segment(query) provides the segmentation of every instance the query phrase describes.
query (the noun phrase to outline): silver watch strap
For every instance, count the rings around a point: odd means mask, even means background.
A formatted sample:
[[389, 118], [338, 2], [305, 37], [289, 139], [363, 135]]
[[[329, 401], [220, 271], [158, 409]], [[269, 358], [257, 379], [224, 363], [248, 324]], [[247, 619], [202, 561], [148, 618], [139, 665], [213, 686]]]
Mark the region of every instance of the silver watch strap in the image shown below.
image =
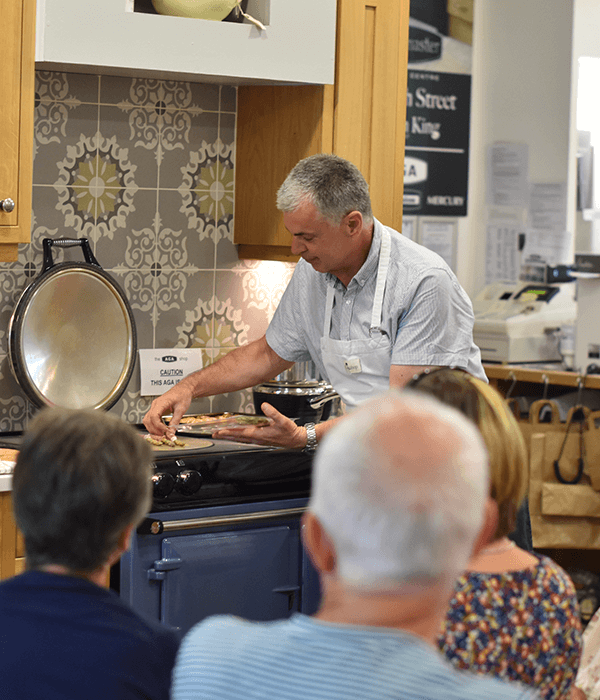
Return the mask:
[[314, 423], [306, 423], [305, 426], [307, 441], [304, 451], [309, 452], [314, 452], [317, 447], [317, 440], [316, 427]]

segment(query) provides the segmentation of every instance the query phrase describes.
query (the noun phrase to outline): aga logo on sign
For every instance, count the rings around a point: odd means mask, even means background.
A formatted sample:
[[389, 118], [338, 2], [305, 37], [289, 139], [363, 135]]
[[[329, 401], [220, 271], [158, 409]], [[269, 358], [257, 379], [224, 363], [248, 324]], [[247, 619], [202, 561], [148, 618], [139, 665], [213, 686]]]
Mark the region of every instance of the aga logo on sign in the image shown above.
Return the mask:
[[404, 185], [410, 185], [426, 181], [428, 177], [428, 162], [412, 157], [405, 157], [404, 162]]

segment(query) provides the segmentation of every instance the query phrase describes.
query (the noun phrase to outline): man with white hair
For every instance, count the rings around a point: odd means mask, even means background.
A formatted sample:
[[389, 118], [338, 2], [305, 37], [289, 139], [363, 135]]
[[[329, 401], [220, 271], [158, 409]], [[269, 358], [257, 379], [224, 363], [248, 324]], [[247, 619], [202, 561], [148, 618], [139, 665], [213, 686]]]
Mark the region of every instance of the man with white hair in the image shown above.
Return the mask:
[[391, 390], [349, 414], [327, 434], [316, 454], [312, 496], [304, 518], [303, 541], [322, 579], [322, 605], [314, 617], [297, 614], [288, 620], [260, 624], [226, 616], [209, 618], [193, 628], [185, 638], [175, 667], [172, 692], [174, 700], [263, 698], [289, 700], [468, 699], [492, 697], [496, 700], [537, 697], [531, 691], [493, 679], [454, 670], [436, 651], [434, 640], [445, 614], [455, 577], [465, 566], [475, 545], [494, 531], [496, 516], [488, 499], [487, 454], [476, 428], [461, 414], [429, 397]]

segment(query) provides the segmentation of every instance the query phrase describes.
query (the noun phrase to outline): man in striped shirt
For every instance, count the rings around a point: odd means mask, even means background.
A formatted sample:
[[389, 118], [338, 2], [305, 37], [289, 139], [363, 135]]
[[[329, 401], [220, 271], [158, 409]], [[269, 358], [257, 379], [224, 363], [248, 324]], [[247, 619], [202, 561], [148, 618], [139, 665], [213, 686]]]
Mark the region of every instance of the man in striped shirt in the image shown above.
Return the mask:
[[529, 690], [486, 677], [456, 671], [438, 654], [434, 640], [444, 617], [456, 575], [464, 568], [477, 540], [483, 542], [495, 528], [497, 515], [488, 499], [487, 454], [475, 426], [460, 414], [429, 397], [392, 390], [364, 404], [339, 422], [320, 443], [315, 460], [313, 490], [303, 529], [304, 543], [322, 579], [322, 606], [313, 618], [297, 613], [291, 619], [260, 624], [228, 616], [211, 617], [194, 627], [184, 639], [174, 671], [172, 693], [174, 700], [239, 700], [253, 698], [276, 700], [488, 699], [503, 700], [537, 697]]

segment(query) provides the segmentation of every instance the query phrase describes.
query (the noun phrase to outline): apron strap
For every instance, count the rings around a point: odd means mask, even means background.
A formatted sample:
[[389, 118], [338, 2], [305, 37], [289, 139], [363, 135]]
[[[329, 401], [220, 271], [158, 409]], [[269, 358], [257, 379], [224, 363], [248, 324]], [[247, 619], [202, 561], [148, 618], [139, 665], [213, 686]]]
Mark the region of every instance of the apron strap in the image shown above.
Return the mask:
[[384, 229], [382, 235], [376, 286], [373, 303], [370, 328], [370, 332], [376, 330], [380, 330], [382, 315], [383, 300], [391, 251], [391, 237], [388, 231]]
[[[382, 233], [376, 285], [373, 302], [370, 328], [370, 332], [380, 330], [382, 314], [383, 300], [387, 277], [391, 252], [391, 237], [388, 231], [384, 229]], [[323, 332], [323, 337], [330, 337], [332, 312], [334, 297], [334, 284], [330, 283], [327, 288]]]

